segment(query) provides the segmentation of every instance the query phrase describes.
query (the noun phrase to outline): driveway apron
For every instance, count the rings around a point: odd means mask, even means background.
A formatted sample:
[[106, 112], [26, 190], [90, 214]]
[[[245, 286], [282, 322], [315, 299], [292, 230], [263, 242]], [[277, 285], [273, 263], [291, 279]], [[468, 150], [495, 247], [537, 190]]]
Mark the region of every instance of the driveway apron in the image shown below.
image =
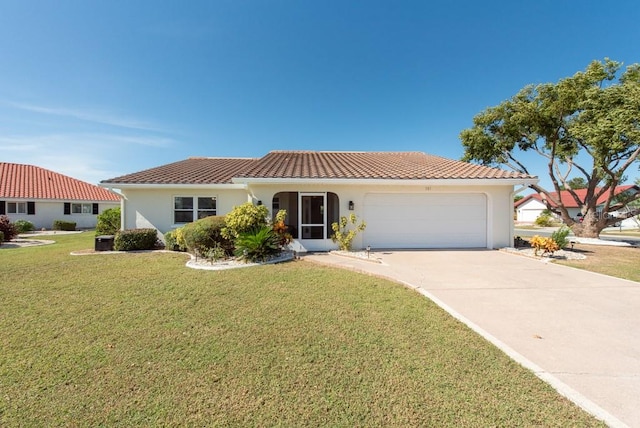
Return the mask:
[[481, 250], [426, 251], [383, 251], [371, 253], [383, 263], [375, 263], [326, 253], [305, 255], [304, 259], [381, 276], [396, 280], [416, 289], [472, 328], [579, 405], [611, 426], [640, 427], [640, 283], [624, 280], [544, 262], [523, 256], [497, 251]]

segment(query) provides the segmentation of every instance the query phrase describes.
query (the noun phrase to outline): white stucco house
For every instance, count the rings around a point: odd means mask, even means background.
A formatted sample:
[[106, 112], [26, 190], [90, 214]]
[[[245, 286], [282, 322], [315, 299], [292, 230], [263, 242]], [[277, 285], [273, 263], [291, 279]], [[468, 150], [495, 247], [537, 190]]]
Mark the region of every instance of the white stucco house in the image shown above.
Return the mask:
[[249, 201], [267, 206], [273, 215], [280, 209], [287, 209], [287, 221], [300, 251], [322, 251], [337, 248], [331, 240], [331, 223], [354, 212], [368, 227], [354, 241], [354, 248], [496, 248], [513, 245], [513, 192], [538, 181], [536, 177], [415, 152], [347, 152], [273, 151], [261, 158], [193, 158], [102, 181], [100, 186], [119, 190], [122, 195], [122, 228], [155, 228], [162, 234], [203, 216], [226, 214], [235, 206]]
[[18, 220], [26, 220], [34, 224], [36, 229], [51, 229], [55, 220], [62, 220], [75, 222], [78, 229], [90, 229], [96, 226], [98, 215], [108, 208], [120, 207], [120, 196], [104, 188], [45, 169], [31, 165], [0, 162], [0, 215], [6, 215], [12, 223]]
[[[516, 221], [523, 223], [533, 223], [536, 219], [547, 207], [543, 199], [543, 195], [536, 193], [526, 196], [513, 204], [516, 212]], [[555, 192], [551, 193], [552, 198], [556, 200], [560, 200], [566, 208], [572, 218], [577, 219], [582, 215], [580, 207], [568, 191], [564, 190], [559, 193]], [[614, 195], [632, 195], [640, 192], [640, 187], [633, 185], [622, 185], [616, 187], [614, 191]], [[637, 218], [633, 217], [621, 221], [621, 227], [635, 228], [640, 227]], [[587, 189], [574, 189], [580, 200], [584, 200], [586, 195]], [[599, 198], [597, 208], [601, 210], [607, 198], [606, 194]], [[618, 212], [611, 212], [610, 214], [615, 216]], [[619, 214], [623, 214], [624, 209], [621, 210]], [[554, 206], [551, 199], [548, 201]]]

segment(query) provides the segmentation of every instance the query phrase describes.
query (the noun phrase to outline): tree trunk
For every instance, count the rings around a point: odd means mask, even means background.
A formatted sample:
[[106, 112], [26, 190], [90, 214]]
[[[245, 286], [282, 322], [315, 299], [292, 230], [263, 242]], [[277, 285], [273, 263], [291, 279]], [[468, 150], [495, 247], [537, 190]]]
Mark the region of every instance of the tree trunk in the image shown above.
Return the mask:
[[607, 223], [602, 221], [590, 212], [584, 216], [582, 222], [576, 222], [570, 226], [575, 236], [579, 237], [590, 238], [598, 238], [600, 233], [604, 228]]

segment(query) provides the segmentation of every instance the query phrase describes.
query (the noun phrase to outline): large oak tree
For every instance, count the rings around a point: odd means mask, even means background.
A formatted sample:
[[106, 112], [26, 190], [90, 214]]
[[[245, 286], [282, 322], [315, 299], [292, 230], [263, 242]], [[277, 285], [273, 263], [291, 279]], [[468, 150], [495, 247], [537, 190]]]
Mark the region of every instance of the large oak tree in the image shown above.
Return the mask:
[[[545, 189], [536, 184], [529, 187], [542, 195], [549, 209], [559, 214], [577, 236], [597, 237], [602, 229], [620, 220], [640, 214], [640, 208], [631, 209], [617, 219], [606, 215], [639, 198], [640, 194], [624, 199], [615, 196], [614, 189], [625, 180], [625, 171], [640, 160], [640, 64], [633, 64], [622, 71], [620, 63], [606, 59], [602, 61], [593, 61], [586, 69], [558, 82], [527, 86], [511, 98], [494, 107], [488, 108], [474, 117], [472, 127], [463, 131], [460, 135], [465, 151], [463, 159], [489, 165], [501, 165], [526, 174], [530, 174], [521, 157], [523, 152], [534, 152], [546, 159], [547, 170], [555, 189]], [[572, 218], [564, 205], [552, 193], [559, 194], [561, 189], [566, 189], [581, 209], [583, 220], [579, 222]], [[568, 177], [577, 175], [586, 181], [586, 195], [581, 199], [568, 182]], [[600, 208], [596, 202], [603, 196], [606, 200]]]

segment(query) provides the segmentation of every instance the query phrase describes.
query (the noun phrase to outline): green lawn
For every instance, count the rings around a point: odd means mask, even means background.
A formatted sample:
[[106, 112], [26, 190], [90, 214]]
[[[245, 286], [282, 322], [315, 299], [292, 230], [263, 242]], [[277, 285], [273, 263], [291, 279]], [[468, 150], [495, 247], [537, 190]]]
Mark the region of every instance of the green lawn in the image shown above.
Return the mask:
[[93, 234], [55, 236], [57, 244], [21, 249], [0, 249], [0, 426], [129, 426], [133, 425], [256, 426], [598, 426], [602, 425], [425, 298], [397, 284], [377, 278], [300, 262], [225, 271], [192, 270], [184, 267], [185, 255], [158, 253], [70, 256], [69, 251], [93, 247]]

